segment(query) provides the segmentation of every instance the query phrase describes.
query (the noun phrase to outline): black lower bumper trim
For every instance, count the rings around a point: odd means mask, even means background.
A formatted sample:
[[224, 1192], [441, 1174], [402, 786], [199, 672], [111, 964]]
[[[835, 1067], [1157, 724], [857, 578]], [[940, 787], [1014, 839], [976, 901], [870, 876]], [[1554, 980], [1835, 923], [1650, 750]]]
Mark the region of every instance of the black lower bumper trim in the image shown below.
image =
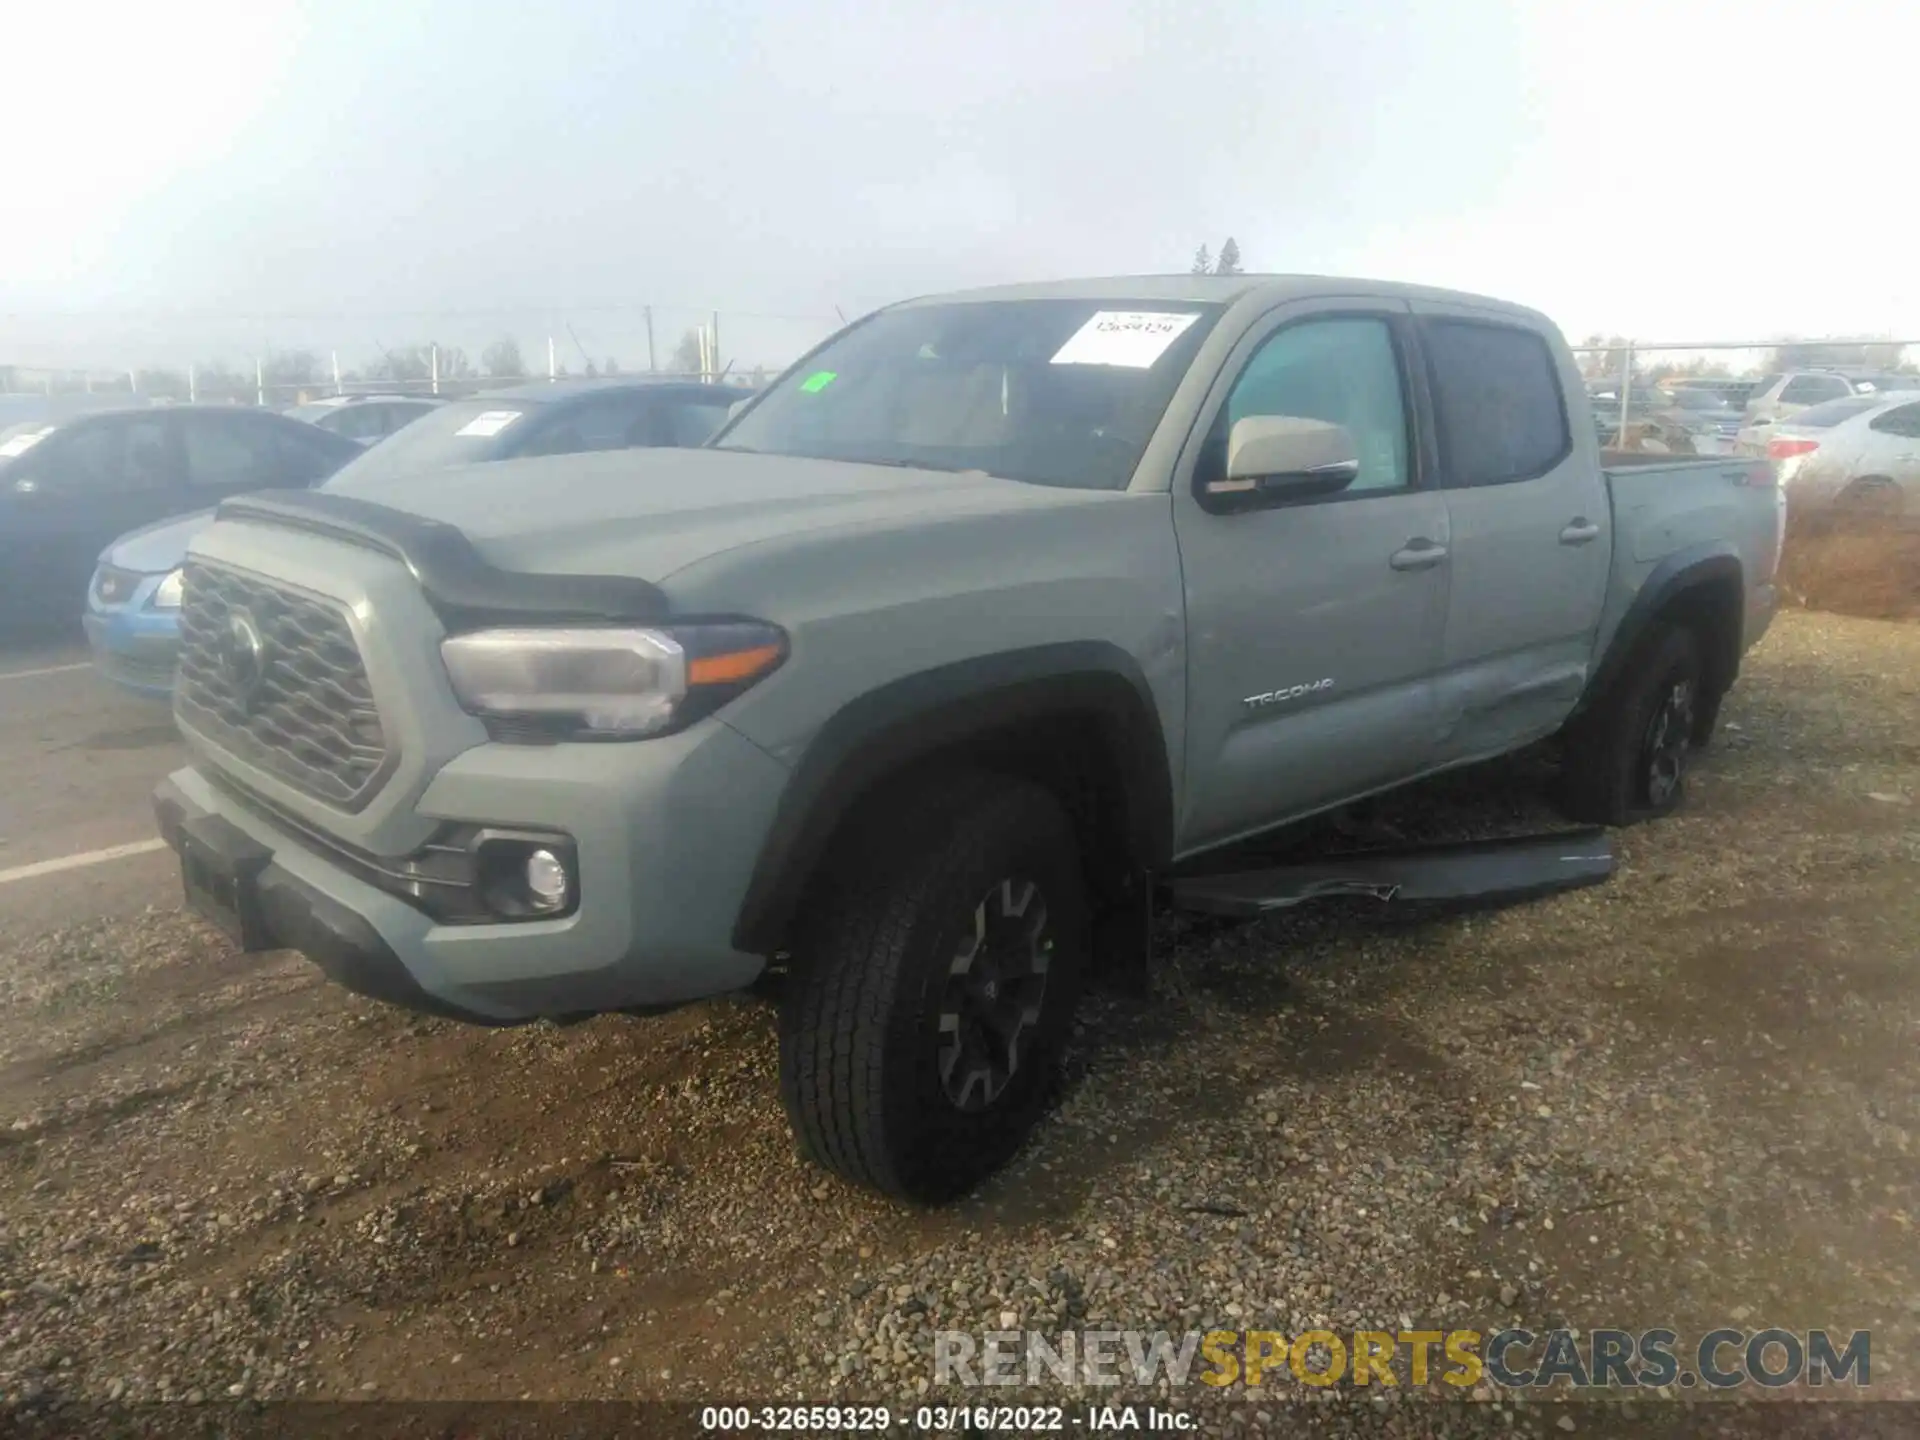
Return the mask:
[[[295, 949], [318, 967], [329, 979], [356, 994], [418, 1012], [494, 1028], [522, 1022], [481, 1015], [439, 999], [422, 988], [368, 920], [276, 865], [267, 848], [247, 840], [242, 894], [256, 924], [250, 927], [250, 949]], [[210, 837], [222, 830], [241, 832], [197, 806], [171, 781], [163, 781], [153, 796], [160, 836], [179, 854], [190, 826], [198, 837]]]

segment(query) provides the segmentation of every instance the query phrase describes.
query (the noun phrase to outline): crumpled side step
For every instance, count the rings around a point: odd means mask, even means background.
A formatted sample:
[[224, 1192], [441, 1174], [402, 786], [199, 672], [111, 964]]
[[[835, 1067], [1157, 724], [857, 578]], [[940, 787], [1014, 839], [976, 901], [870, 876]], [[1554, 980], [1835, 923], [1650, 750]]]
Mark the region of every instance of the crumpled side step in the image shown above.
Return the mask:
[[1383, 901], [1509, 903], [1605, 882], [1614, 872], [1614, 859], [1605, 829], [1597, 827], [1512, 838], [1365, 852], [1323, 860], [1170, 880], [1167, 886], [1174, 908], [1230, 917], [1251, 917], [1330, 896], [1369, 896]]

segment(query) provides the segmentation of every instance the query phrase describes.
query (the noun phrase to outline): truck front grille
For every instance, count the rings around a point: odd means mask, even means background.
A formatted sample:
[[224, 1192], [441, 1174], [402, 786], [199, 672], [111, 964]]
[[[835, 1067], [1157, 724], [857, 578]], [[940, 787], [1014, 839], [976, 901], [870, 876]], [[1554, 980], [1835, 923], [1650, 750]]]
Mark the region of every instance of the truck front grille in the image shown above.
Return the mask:
[[326, 600], [224, 567], [191, 561], [186, 568], [175, 710], [180, 722], [226, 751], [311, 796], [346, 812], [363, 808], [390, 772], [393, 762], [363, 662], [344, 610]]

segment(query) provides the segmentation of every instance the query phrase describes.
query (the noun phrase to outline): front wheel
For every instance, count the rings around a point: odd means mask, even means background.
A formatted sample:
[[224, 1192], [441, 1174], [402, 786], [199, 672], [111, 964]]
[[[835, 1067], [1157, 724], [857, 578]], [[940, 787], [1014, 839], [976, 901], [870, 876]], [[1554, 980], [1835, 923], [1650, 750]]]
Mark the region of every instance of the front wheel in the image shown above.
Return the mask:
[[803, 929], [781, 1018], [781, 1092], [803, 1150], [845, 1178], [900, 1198], [937, 1204], [971, 1189], [1013, 1156], [1045, 1109], [1075, 1004], [1088, 941], [1088, 920], [1072, 825], [1056, 800], [1038, 786], [993, 774], [970, 772], [944, 777], [887, 805], [886, 814], [903, 818], [876, 826], [842, 856], [827, 890]]
[[1705, 693], [1699, 645], [1691, 629], [1663, 625], [1648, 637], [1628, 669], [1591, 708], [1569, 724], [1556, 800], [1571, 819], [1609, 825], [1624, 825], [1673, 813], [1684, 800], [1687, 767], [1708, 712], [1718, 704]]

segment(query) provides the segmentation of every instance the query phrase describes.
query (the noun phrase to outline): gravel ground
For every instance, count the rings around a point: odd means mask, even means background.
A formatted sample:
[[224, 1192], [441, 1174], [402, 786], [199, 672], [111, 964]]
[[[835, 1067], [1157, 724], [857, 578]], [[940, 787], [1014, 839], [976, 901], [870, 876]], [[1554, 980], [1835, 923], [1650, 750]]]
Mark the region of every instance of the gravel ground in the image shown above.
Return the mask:
[[[1497, 913], [1416, 917], [1340, 904], [1238, 927], [1169, 918], [1151, 999], [1097, 995], [1087, 1007], [1061, 1109], [1020, 1162], [979, 1196], [944, 1212], [904, 1212], [829, 1179], [796, 1159], [777, 1101], [772, 1013], [754, 1001], [500, 1033], [417, 1019], [331, 990], [297, 957], [237, 955], [177, 911], [14, 942], [0, 963], [0, 1395], [32, 1399], [377, 1399], [790, 1398], [910, 1403], [928, 1393], [933, 1331], [1080, 1328], [1333, 1330], [1472, 1327], [1871, 1328], [1875, 1393], [1916, 1397], [1920, 988], [1909, 965], [1920, 922], [1920, 626], [1794, 613], [1756, 650], [1681, 817], [1615, 836], [1620, 872], [1608, 886]], [[1401, 827], [1525, 819], [1536, 806], [1520, 766], [1408, 800]], [[1451, 1434], [1590, 1431], [1593, 1410], [1491, 1402], [1445, 1413]], [[1437, 1434], [1434, 1407], [1378, 1403], [1344, 1388], [1312, 1410], [1327, 1425]], [[1211, 1411], [1212, 1429], [1261, 1428], [1299, 1391], [1189, 1389], [1161, 1401]]]

